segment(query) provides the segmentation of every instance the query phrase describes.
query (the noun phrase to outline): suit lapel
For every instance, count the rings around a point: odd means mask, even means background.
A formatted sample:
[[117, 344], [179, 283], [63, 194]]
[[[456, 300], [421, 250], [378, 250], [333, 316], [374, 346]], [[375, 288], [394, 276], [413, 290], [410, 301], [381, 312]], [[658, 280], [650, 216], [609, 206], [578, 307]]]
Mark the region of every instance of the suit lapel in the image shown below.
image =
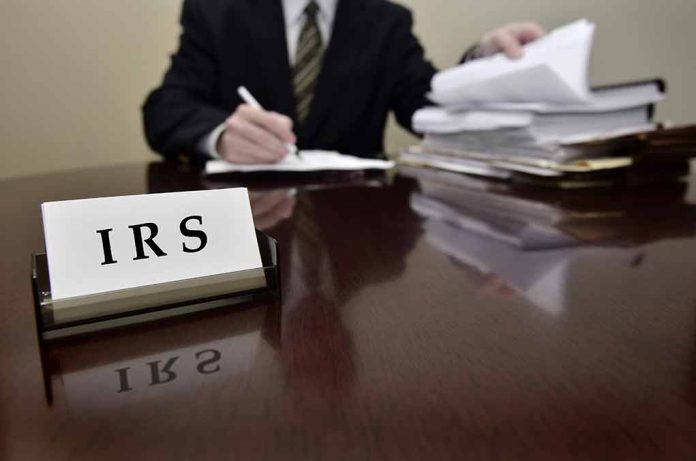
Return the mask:
[[[261, 78], [264, 82], [268, 100], [260, 100], [267, 108], [287, 115], [296, 120], [295, 105], [291, 71], [288, 59], [284, 19], [281, 0], [248, 0], [249, 18], [249, 26], [257, 57], [262, 73]], [[255, 87], [252, 82], [249, 87]]]
[[363, 0], [338, 0], [331, 38], [325, 53], [322, 68], [318, 80], [314, 99], [303, 132], [299, 135], [305, 144], [313, 139], [322, 125], [330, 115], [331, 109], [336, 107], [337, 97], [345, 92], [351, 73], [351, 69], [360, 49], [359, 40], [365, 38], [362, 29], [367, 20], [363, 16], [365, 10]]

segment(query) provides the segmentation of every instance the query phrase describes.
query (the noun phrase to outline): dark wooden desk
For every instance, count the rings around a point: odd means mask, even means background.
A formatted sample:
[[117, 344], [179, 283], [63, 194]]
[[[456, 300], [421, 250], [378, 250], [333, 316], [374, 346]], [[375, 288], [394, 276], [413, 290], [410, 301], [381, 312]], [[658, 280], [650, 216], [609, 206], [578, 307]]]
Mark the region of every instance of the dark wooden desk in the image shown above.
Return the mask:
[[0, 460], [214, 459], [375, 460], [387, 459], [612, 460], [696, 459], [696, 241], [692, 217], [683, 216], [688, 231], [680, 234], [652, 232], [648, 243], [635, 246], [573, 249], [552, 263], [520, 255], [517, 273], [506, 266], [488, 272], [443, 253], [432, 244], [408, 203], [415, 182], [400, 178], [388, 187], [365, 187], [361, 182], [328, 188], [298, 187], [295, 194], [264, 184], [253, 198], [259, 225], [280, 241], [284, 303], [255, 304], [75, 339], [47, 347], [47, 375], [54, 397], [48, 405], [34, 326], [29, 278], [29, 255], [43, 248], [39, 205], [42, 201], [222, 186], [218, 183], [202, 184], [197, 172], [162, 166], [137, 166], [81, 171], [0, 182], [0, 215], [3, 221], [0, 260]]

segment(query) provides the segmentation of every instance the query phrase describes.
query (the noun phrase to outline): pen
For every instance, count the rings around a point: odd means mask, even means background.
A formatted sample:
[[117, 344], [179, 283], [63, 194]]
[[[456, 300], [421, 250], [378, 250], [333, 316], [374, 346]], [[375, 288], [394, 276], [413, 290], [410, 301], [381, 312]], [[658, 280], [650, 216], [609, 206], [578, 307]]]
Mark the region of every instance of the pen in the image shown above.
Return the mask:
[[[240, 86], [236, 89], [238, 94], [242, 99], [245, 103], [254, 108], [260, 110], [264, 110], [260, 104], [254, 97], [246, 88], [245, 86]], [[289, 153], [295, 155], [299, 157], [299, 150], [295, 144], [287, 143], [286, 145]]]

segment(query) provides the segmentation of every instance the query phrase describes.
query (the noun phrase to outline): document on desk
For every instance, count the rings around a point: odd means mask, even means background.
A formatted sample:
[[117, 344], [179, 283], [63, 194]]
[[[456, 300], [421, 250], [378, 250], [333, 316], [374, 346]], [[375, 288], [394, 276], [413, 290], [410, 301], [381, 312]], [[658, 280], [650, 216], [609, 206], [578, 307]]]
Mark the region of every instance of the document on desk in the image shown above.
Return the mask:
[[287, 155], [282, 161], [272, 164], [235, 164], [223, 160], [209, 161], [206, 165], [206, 175], [229, 173], [274, 172], [295, 172], [340, 171], [385, 170], [392, 169], [396, 163], [392, 161], [377, 159], [369, 159], [346, 155], [330, 151], [309, 150], [300, 152], [299, 156]]

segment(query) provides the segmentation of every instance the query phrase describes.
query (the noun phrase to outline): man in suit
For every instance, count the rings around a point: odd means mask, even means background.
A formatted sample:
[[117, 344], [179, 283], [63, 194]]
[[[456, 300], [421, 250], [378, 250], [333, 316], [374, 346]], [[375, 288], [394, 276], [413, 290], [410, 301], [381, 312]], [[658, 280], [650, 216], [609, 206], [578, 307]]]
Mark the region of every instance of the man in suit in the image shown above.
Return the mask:
[[[160, 87], [150, 94], [143, 107], [144, 124], [147, 140], [152, 148], [166, 157], [186, 156], [195, 160], [220, 158], [239, 163], [276, 162], [287, 154], [286, 143], [296, 143], [299, 148], [319, 148], [370, 157], [383, 151], [383, 138], [388, 112], [393, 111], [399, 124], [410, 130], [412, 113], [429, 103], [426, 97], [435, 68], [424, 58], [423, 49], [412, 32], [412, 17], [407, 9], [384, 0], [184, 0], [181, 22], [183, 30], [179, 47]], [[543, 35], [543, 30], [532, 22], [507, 25], [486, 34], [478, 45], [467, 52], [464, 59], [504, 52], [511, 57], [519, 56], [522, 45]], [[257, 109], [243, 103], [235, 91], [241, 85], [246, 86], [266, 110]]]

